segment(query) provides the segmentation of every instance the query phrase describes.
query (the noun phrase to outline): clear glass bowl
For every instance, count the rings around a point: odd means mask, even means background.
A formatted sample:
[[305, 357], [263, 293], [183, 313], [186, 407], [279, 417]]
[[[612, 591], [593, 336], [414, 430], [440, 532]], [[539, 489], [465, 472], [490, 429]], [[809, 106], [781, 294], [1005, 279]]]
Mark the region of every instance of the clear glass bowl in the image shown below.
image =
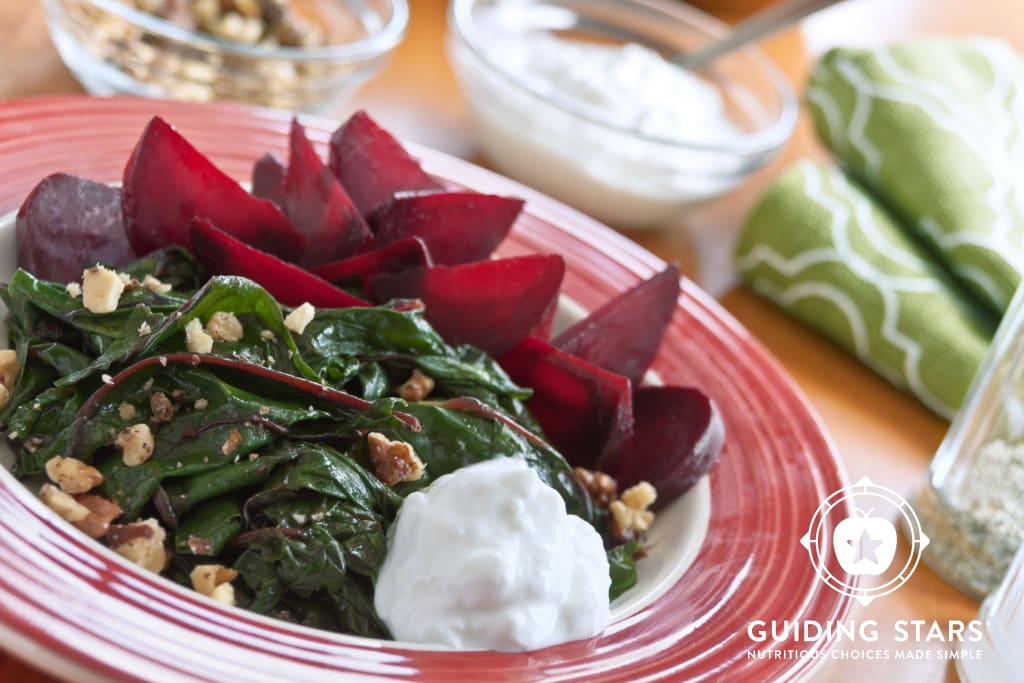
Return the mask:
[[683, 214], [688, 208], [727, 192], [774, 157], [792, 134], [798, 111], [798, 100], [781, 74], [759, 50], [747, 49], [723, 56], [699, 74], [720, 93], [725, 114], [737, 130], [735, 135], [716, 139], [679, 135], [656, 137], [616, 122], [585, 106], [564, 88], [548, 87], [513, 68], [493, 46], [511, 38], [534, 39], [539, 33], [576, 42], [616, 46], [634, 42], [652, 49], [665, 58], [695, 50], [724, 34], [729, 27], [687, 4], [665, 0], [452, 0], [450, 5], [448, 51], [484, 152], [496, 168], [617, 228], [659, 227]]
[[982, 598], [999, 584], [1024, 538], [1024, 286], [1016, 291], [995, 335], [990, 348], [972, 383], [965, 400], [931, 464], [928, 479], [915, 505], [931, 543], [922, 556], [928, 564], [953, 585], [972, 596]]
[[63, 60], [89, 93], [96, 95], [128, 94], [195, 101], [230, 100], [314, 113], [330, 113], [381, 66], [385, 58], [404, 36], [409, 19], [406, 0], [305, 0], [327, 38], [325, 47], [274, 47], [230, 42], [184, 27], [139, 10], [120, 0], [44, 0], [51, 36]]

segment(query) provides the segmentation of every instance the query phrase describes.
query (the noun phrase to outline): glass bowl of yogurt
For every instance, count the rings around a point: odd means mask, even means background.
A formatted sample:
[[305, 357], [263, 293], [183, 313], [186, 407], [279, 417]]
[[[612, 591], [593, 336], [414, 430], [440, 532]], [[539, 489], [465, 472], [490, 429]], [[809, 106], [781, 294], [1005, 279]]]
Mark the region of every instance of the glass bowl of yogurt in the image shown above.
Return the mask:
[[672, 64], [672, 58], [700, 48], [724, 34], [729, 27], [686, 4], [667, 0], [452, 0], [449, 12], [448, 51], [484, 154], [498, 170], [620, 229], [662, 227], [695, 206], [729, 191], [772, 159], [793, 133], [799, 101], [784, 78], [763, 54], [752, 48], [724, 55], [699, 73]]

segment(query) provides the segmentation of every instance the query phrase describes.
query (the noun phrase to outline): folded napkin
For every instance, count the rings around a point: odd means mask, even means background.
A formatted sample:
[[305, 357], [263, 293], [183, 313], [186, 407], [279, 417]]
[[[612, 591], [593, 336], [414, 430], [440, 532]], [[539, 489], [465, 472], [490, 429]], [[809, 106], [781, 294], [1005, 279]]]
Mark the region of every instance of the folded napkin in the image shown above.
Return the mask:
[[1003, 313], [1024, 272], [1024, 62], [1009, 44], [990, 38], [922, 40], [877, 50], [835, 49], [822, 58], [813, 70], [805, 97], [821, 138], [853, 176], [939, 254], [952, 273], [995, 312]]
[[878, 202], [836, 168], [804, 160], [785, 171], [761, 199], [747, 221], [736, 248], [736, 266], [743, 277], [758, 291], [813, 327], [825, 333], [893, 383], [908, 390], [939, 415], [951, 417], [962, 400], [985, 353], [994, 328], [991, 316], [959, 291], [957, 285], [921, 245]]

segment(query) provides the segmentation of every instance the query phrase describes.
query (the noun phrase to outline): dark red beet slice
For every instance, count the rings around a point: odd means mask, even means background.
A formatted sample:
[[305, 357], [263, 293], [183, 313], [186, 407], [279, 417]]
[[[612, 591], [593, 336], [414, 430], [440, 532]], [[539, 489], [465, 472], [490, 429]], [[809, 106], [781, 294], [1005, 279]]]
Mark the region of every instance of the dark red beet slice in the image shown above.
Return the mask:
[[533, 388], [534, 394], [526, 404], [543, 429], [549, 440], [572, 465], [607, 471], [623, 458], [623, 450], [628, 446], [633, 426], [630, 382], [624, 377], [611, 373], [564, 352], [539, 339], [528, 337], [498, 359], [515, 383]]
[[658, 503], [667, 503], [690, 488], [711, 469], [717, 460], [724, 441], [724, 427], [714, 402], [698, 389], [687, 387], [650, 386], [637, 388], [633, 396], [633, 408], [635, 423], [632, 446], [629, 452], [609, 471], [619, 482], [621, 490], [642, 480], [652, 483], [658, 491]]
[[308, 302], [317, 307], [335, 307], [368, 306], [368, 303], [334, 286], [300, 267], [286, 262], [239, 241], [205, 219], [196, 219], [190, 224], [195, 256], [207, 269], [211, 275], [236, 275], [249, 278], [262, 286], [281, 303], [293, 306]]
[[399, 273], [374, 275], [367, 281], [378, 303], [395, 298], [419, 298], [425, 302], [427, 319], [450, 344], [472, 344], [494, 355], [503, 353], [529, 334], [541, 321], [551, 302], [557, 298], [564, 271], [564, 260], [559, 255], [529, 255], [518, 257], [449, 266], [420, 267], [408, 269]]
[[132, 247], [140, 254], [174, 244], [192, 248], [189, 225], [194, 217], [207, 218], [226, 232], [247, 244], [289, 260], [299, 259], [306, 250], [307, 240], [272, 202], [253, 196], [220, 170], [161, 118], [155, 116], [146, 127], [125, 168], [123, 180], [122, 202], [125, 230]]
[[266, 152], [254, 165], [252, 175], [252, 195], [269, 200], [280, 208], [284, 207], [284, 186], [287, 169], [284, 163], [272, 152]]
[[384, 202], [368, 218], [374, 230], [375, 245], [380, 246], [389, 244], [403, 238], [415, 236], [423, 239], [435, 263], [445, 265], [473, 262], [487, 258], [507, 235], [525, 203], [520, 199], [469, 192], [423, 192], [419, 193], [401, 193]]
[[398, 272], [407, 268], [432, 265], [431, 258], [422, 241], [415, 237], [410, 237], [395, 242], [386, 246], [354, 256], [310, 269], [314, 274], [332, 283], [338, 283], [353, 278], [363, 278], [380, 273]]
[[616, 297], [558, 335], [552, 342], [557, 347], [608, 370], [625, 376], [638, 384], [655, 356], [674, 311], [680, 290], [679, 282], [680, 274], [677, 266], [671, 264], [665, 270]]
[[365, 112], [359, 111], [352, 115], [332, 136], [330, 142], [329, 165], [331, 170], [340, 181], [362, 215], [367, 215], [381, 203], [400, 191], [431, 190], [441, 189], [441, 185], [423, 171], [418, 161], [409, 155], [397, 140], [389, 133], [376, 124]]
[[290, 158], [284, 185], [284, 212], [293, 223], [307, 238], [311, 247], [299, 263], [307, 267], [318, 265], [353, 255], [367, 249], [372, 239], [368, 226], [337, 179], [322, 162], [298, 121], [293, 118], [290, 133]]
[[137, 257], [127, 241], [122, 223], [120, 189], [72, 175], [59, 173], [43, 179], [32, 191], [19, 209], [16, 220], [17, 265], [43, 279], [61, 282], [69, 282], [81, 278], [83, 269], [98, 262], [114, 266], [126, 264]]

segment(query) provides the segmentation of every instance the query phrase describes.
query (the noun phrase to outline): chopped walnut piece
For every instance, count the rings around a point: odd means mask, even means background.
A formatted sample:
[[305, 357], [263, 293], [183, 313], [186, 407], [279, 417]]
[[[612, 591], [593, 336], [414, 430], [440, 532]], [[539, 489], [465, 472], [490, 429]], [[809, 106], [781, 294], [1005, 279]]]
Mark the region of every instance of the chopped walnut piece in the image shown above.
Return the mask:
[[195, 410], [202, 410], [206, 409], [209, 405], [209, 400], [201, 398], [195, 401], [193, 406]]
[[129, 467], [139, 465], [149, 460], [153, 453], [155, 442], [149, 426], [143, 422], [124, 428], [115, 439], [114, 446], [122, 450], [122, 459], [124, 464]]
[[260, 337], [263, 341], [272, 342], [276, 342], [276, 336], [272, 330], [266, 329], [262, 329], [260, 332]]
[[118, 274], [100, 265], [95, 265], [83, 271], [83, 283], [82, 287], [83, 305], [89, 311], [95, 313], [109, 313], [116, 310], [119, 299], [125, 288], [125, 283]]
[[211, 353], [213, 346], [213, 337], [204, 330], [198, 319], [192, 319], [187, 323], [185, 328], [186, 342], [186, 349], [192, 353]]
[[0, 351], [0, 384], [7, 388], [9, 392], [13, 392], [20, 368], [16, 351], [12, 349], [4, 349]]
[[156, 293], [163, 294], [169, 293], [172, 289], [171, 285], [163, 283], [157, 278], [150, 274], [146, 274], [141, 284], [145, 288]]
[[174, 417], [175, 411], [175, 407], [172, 401], [162, 392], [154, 392], [150, 397], [150, 406], [152, 413], [154, 423], [168, 422]]
[[399, 397], [409, 402], [418, 402], [424, 400], [433, 390], [435, 386], [435, 382], [433, 378], [423, 373], [418, 369], [414, 369], [412, 374], [406, 382], [399, 386], [397, 392]]
[[602, 508], [607, 508], [613, 500], [615, 500], [618, 494], [617, 490], [618, 486], [616, 480], [608, 474], [598, 471], [590, 470], [580, 467], [575, 467], [573, 471], [574, 476], [588, 493], [595, 504]]
[[105, 498], [91, 494], [79, 494], [74, 497], [77, 503], [89, 509], [89, 514], [82, 520], [74, 523], [74, 525], [92, 538], [100, 538], [106, 534], [112, 521], [122, 514], [122, 510], [118, 504]]
[[89, 514], [89, 509], [75, 500], [72, 496], [50, 483], [46, 483], [41, 487], [39, 495], [42, 502], [64, 519], [73, 523], [82, 522]]
[[217, 311], [208, 320], [205, 327], [207, 333], [216, 341], [220, 341], [232, 343], [240, 341], [244, 335], [244, 329], [239, 319], [232, 313], [221, 311]]
[[45, 463], [45, 471], [48, 477], [66, 493], [74, 494], [85, 493], [103, 482], [103, 475], [95, 468], [75, 458], [56, 456]]
[[134, 405], [123, 401], [118, 408], [119, 417], [124, 421], [129, 421], [135, 419], [137, 415], [137, 410]]
[[644, 480], [623, 492], [620, 499], [610, 503], [609, 508], [612, 517], [609, 522], [611, 534], [615, 540], [622, 542], [629, 542], [638, 540], [646, 534], [654, 520], [654, 514], [647, 509], [656, 499], [657, 495], [653, 486]]
[[194, 589], [201, 594], [210, 597], [219, 602], [230, 605], [235, 605], [234, 590], [230, 582], [237, 578], [238, 571], [218, 564], [204, 564], [195, 566], [190, 575], [191, 582]]
[[370, 432], [367, 436], [370, 460], [374, 467], [377, 477], [384, 483], [390, 486], [405, 481], [414, 481], [421, 478], [424, 470], [424, 464], [415, 453], [412, 446], [406, 442], [392, 441], [382, 434], [375, 432]]
[[221, 447], [221, 453], [226, 456], [231, 456], [242, 441], [242, 436], [237, 429], [232, 429], [229, 433], [227, 439]]
[[301, 335], [307, 326], [315, 317], [315, 309], [310, 303], [306, 302], [294, 309], [285, 317], [284, 322], [285, 327], [293, 333]]
[[107, 537], [110, 546], [114, 551], [138, 565], [153, 572], [160, 573], [166, 567], [169, 557], [165, 546], [166, 532], [155, 518], [149, 518], [138, 522], [125, 525], [111, 525]]

